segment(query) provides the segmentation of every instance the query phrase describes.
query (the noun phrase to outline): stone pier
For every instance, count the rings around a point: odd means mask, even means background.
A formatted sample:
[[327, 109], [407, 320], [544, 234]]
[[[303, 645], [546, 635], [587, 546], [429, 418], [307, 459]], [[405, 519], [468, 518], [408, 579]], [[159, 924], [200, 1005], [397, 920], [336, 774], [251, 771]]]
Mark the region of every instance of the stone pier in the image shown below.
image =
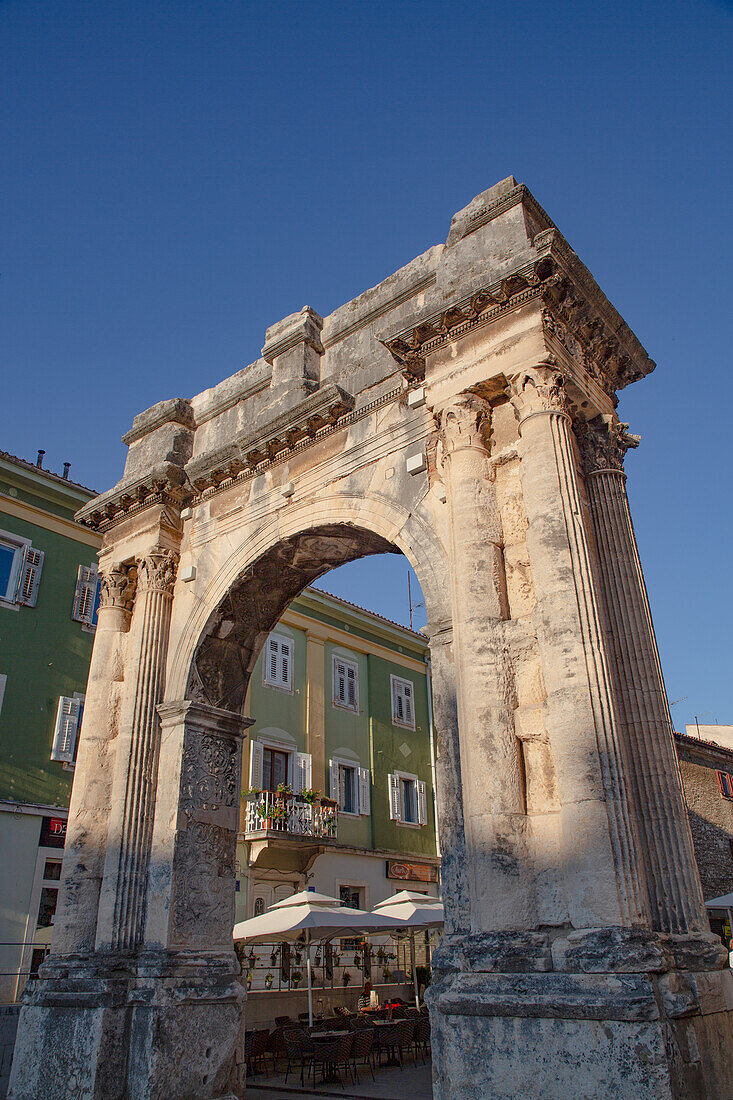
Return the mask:
[[[529, 190], [510, 176], [453, 216], [447, 239], [324, 319], [308, 306], [268, 328], [260, 359], [194, 397], [168, 399], [134, 418], [122, 480], [83, 509], [79, 519], [102, 533], [103, 591], [73, 793], [52, 954], [25, 991], [10, 1085], [10, 1100], [215, 1100], [244, 1095], [242, 1031], [245, 993], [232, 943], [235, 846], [246, 689], [258, 652], [288, 603], [303, 587], [339, 564], [370, 554], [401, 551], [415, 567], [425, 598], [431, 646], [438, 797], [446, 920], [430, 991], [435, 1100], [727, 1100], [733, 1093], [733, 982], [723, 947], [707, 926], [680, 786], [660, 661], [626, 494], [623, 455], [636, 441], [617, 417], [619, 394], [654, 371], [654, 363]], [[307, 732], [316, 754], [320, 735], [317, 721]]]

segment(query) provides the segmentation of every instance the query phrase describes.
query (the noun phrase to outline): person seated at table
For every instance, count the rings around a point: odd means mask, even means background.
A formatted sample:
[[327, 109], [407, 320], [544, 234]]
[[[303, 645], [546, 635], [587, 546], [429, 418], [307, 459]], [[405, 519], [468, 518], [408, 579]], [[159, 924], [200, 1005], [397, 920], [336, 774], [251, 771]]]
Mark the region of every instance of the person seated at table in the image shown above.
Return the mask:
[[368, 981], [364, 983], [361, 996], [359, 997], [357, 1006], [358, 1010], [362, 1011], [371, 1007], [376, 1007], [378, 1004], [378, 998], [370, 982]]

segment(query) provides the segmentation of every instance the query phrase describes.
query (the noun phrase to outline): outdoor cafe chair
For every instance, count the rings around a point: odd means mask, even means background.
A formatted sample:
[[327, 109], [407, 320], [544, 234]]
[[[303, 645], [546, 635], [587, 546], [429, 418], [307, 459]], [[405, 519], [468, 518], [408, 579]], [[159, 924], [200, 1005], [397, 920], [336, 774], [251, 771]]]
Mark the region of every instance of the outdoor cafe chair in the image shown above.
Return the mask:
[[359, 1030], [374, 1030], [374, 1024], [372, 1020], [360, 1014], [355, 1017], [350, 1019], [348, 1022], [350, 1029], [354, 1031]]
[[316, 1088], [316, 1070], [320, 1065], [323, 1079], [325, 1080], [331, 1070], [338, 1074], [339, 1082], [343, 1084], [339, 1067], [342, 1066], [351, 1071], [349, 1062], [353, 1035], [348, 1034], [337, 1038], [320, 1040], [312, 1044], [313, 1053], [312, 1057], [313, 1087]]
[[431, 1035], [429, 1018], [426, 1013], [425, 1015], [421, 1015], [415, 1026], [415, 1038], [422, 1048], [423, 1056], [426, 1056], [429, 1052]]
[[373, 1054], [376, 1029], [372, 1026], [354, 1028], [351, 1050], [351, 1059], [357, 1084], [359, 1083], [358, 1072], [358, 1064], [369, 1066], [374, 1081]]
[[304, 1083], [304, 1072], [307, 1066], [312, 1067], [314, 1052], [314, 1046], [306, 1032], [297, 1027], [283, 1029], [283, 1036], [286, 1050], [287, 1064], [285, 1076], [285, 1084], [293, 1064], [300, 1064], [300, 1073], [301, 1087]]
[[279, 1015], [275, 1017], [275, 1023], [276, 1027], [285, 1027], [291, 1025], [295, 1023], [290, 1016]]
[[375, 1029], [376, 1032], [374, 1041], [375, 1047], [380, 1064], [382, 1055], [385, 1052], [398, 1056], [394, 1059], [402, 1066], [402, 1059], [400, 1045], [400, 1025], [396, 1021], [395, 1023], [385, 1024]]
[[397, 1025], [399, 1032], [400, 1059], [401, 1063], [403, 1059], [403, 1049], [409, 1050], [412, 1045], [414, 1040], [415, 1022], [405, 1018], [398, 1021]]

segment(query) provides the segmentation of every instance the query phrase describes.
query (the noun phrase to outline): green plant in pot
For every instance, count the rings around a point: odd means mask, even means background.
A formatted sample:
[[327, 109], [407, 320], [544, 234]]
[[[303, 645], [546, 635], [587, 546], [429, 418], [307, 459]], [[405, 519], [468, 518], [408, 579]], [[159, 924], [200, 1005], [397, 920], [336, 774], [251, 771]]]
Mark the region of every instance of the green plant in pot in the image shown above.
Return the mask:
[[302, 800], [307, 803], [312, 805], [318, 803], [321, 799], [321, 794], [320, 790], [309, 788], [302, 791], [301, 796]]
[[297, 988], [302, 980], [302, 974], [299, 970], [294, 970], [291, 974], [291, 982], [294, 987]]
[[265, 977], [265, 983], [266, 989], [270, 990], [273, 984], [274, 978], [272, 973], [268, 973]]

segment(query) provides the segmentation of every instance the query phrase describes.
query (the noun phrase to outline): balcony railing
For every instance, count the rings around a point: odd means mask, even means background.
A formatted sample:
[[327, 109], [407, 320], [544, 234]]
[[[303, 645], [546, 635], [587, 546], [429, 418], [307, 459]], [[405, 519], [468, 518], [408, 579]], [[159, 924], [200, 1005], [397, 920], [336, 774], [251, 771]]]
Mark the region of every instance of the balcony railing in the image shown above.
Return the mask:
[[293, 796], [285, 798], [268, 791], [264, 791], [249, 797], [246, 807], [246, 819], [245, 828], [246, 834], [265, 833], [280, 833], [286, 835], [325, 839], [337, 839], [338, 825], [338, 806], [330, 801], [310, 803]]

